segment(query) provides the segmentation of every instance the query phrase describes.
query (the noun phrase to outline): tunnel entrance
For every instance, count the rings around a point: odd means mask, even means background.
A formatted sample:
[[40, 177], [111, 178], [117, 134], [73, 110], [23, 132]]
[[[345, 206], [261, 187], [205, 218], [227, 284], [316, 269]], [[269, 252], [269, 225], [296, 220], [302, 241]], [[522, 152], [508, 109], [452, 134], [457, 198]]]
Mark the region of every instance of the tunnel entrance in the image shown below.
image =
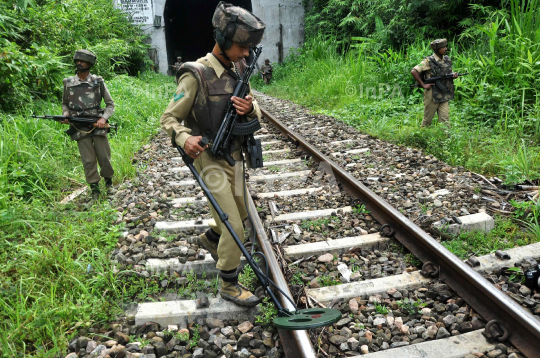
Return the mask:
[[[220, 0], [167, 0], [164, 11], [164, 19], [167, 57], [169, 73], [178, 56], [181, 56], [183, 62], [194, 61], [211, 51], [215, 42], [213, 37], [212, 18], [214, 12]], [[228, 2], [246, 9], [252, 12], [252, 7], [251, 0], [228, 0]]]

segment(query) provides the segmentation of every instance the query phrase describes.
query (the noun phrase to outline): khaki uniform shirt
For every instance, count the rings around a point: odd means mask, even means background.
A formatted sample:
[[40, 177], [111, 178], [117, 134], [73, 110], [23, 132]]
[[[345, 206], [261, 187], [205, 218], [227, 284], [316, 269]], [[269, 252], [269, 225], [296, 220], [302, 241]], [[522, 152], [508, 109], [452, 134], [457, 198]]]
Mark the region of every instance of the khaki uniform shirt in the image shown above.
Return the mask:
[[[110, 118], [114, 112], [114, 102], [106, 86], [104, 81], [102, 81], [101, 84], [100, 92], [103, 99], [105, 101], [106, 107], [102, 116], [106, 121]], [[62, 111], [64, 116], [69, 116], [69, 95], [67, 90], [64, 85], [62, 105]], [[91, 78], [91, 73], [83, 80], [76, 74], [74, 79], [79, 83], [89, 83]]]
[[[426, 58], [424, 58], [419, 65], [416, 66], [412, 69], [414, 69], [420, 74], [423, 72], [429, 71], [431, 70], [431, 66], [429, 60]], [[438, 54], [434, 53], [434, 56], [437, 62], [443, 62], [443, 60]]]
[[[174, 131], [177, 133], [176, 142], [183, 148], [187, 139], [191, 136], [191, 129], [182, 125], [181, 121], [185, 120], [192, 109], [198, 89], [198, 82], [194, 75], [188, 72], [183, 74], [179, 79], [176, 91], [166, 110], [160, 120], [162, 129], [166, 131], [170, 137]], [[213, 69], [219, 79], [226, 70], [216, 58], [210, 52], [206, 56], [196, 61], [202, 63], [203, 58], [207, 60], [206, 64]], [[257, 102], [253, 99], [253, 111], [247, 114], [248, 117], [261, 119], [262, 115]], [[254, 96], [250, 88], [249, 96]]]

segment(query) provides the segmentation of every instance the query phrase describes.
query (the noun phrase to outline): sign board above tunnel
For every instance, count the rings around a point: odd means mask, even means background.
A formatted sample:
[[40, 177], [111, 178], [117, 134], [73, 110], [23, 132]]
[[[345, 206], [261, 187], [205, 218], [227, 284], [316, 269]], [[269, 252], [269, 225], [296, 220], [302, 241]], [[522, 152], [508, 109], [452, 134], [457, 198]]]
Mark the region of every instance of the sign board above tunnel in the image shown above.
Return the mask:
[[141, 25], [152, 25], [154, 19], [153, 0], [116, 0], [116, 7], [130, 15], [134, 24]]

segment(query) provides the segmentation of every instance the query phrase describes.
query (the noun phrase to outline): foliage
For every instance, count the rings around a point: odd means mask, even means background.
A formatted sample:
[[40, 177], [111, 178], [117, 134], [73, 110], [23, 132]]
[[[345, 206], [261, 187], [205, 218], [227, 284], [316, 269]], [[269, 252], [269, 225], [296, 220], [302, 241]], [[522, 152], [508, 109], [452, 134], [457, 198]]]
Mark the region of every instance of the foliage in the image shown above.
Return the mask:
[[496, 225], [494, 229], [488, 233], [478, 231], [462, 233], [456, 238], [450, 241], [446, 241], [442, 242], [443, 246], [462, 259], [467, 259], [471, 254], [477, 256], [487, 255], [498, 250], [505, 250], [519, 246], [523, 246], [540, 241], [540, 235], [532, 235], [522, 231], [518, 225], [509, 220], [500, 219], [496, 221]]
[[335, 286], [338, 285], [342, 284], [342, 283], [339, 279], [335, 277], [330, 274], [323, 274], [319, 276], [318, 275], [317, 280], [321, 287]]
[[239, 282], [249, 290], [253, 292], [258, 285], [258, 280], [252, 268], [249, 264], [246, 264], [243, 268], [241, 273], [239, 275]]
[[377, 313], [385, 315], [388, 314], [388, 308], [384, 306], [380, 303], [378, 302], [374, 302], [375, 310]]
[[[540, 20], [540, 0], [523, 2], [512, 0], [497, 5], [486, 2], [476, 2], [469, 7], [471, 16], [462, 20], [463, 36], [449, 42], [454, 71], [470, 73], [456, 80], [456, 98], [450, 103], [451, 128], [441, 128], [436, 125], [429, 128], [419, 128], [423, 115], [423, 90], [408, 88], [413, 80], [409, 71], [430, 53], [429, 42], [435, 35], [417, 36], [409, 45], [398, 48], [389, 46], [372, 36], [358, 36], [359, 32], [346, 33], [347, 45], [343, 45], [344, 37], [337, 21], [319, 20], [318, 33], [311, 35], [302, 48], [291, 53], [284, 64], [275, 66], [272, 84], [261, 88], [267, 93], [288, 99], [339, 119], [362, 131], [392, 142], [423, 148], [428, 153], [454, 166], [463, 166], [470, 170], [505, 177], [507, 184], [540, 178], [540, 108], [537, 95], [540, 91]], [[316, 14], [332, 16], [342, 16], [331, 6], [343, 6], [352, 12], [347, 6], [357, 2], [351, 0], [315, 1]], [[385, 6], [399, 14], [398, 8], [385, 0], [372, 6]], [[324, 27], [332, 28], [326, 35]]]
[[356, 214], [362, 215], [363, 214], [369, 214], [370, 212], [370, 211], [366, 209], [364, 204], [359, 204], [353, 207], [353, 212]]
[[[334, 36], [344, 44], [353, 36], [371, 37], [380, 45], [397, 47], [414, 42], [417, 37], [447, 37], [451, 38], [461, 33], [465, 25], [474, 21], [475, 12], [468, 2], [461, 0], [440, 1], [420, 0], [382, 0], [378, 1], [362, 0], [314, 0], [309, 6], [307, 0], [305, 3], [309, 10], [306, 15], [306, 37], [310, 39], [321, 35], [325, 37]], [[500, 2], [492, 0], [476, 0], [475, 5], [483, 7], [500, 6]]]
[[414, 301], [410, 300], [406, 298], [407, 299], [396, 301], [396, 302], [401, 310], [405, 310], [410, 315], [412, 315], [417, 314], [419, 309], [424, 307], [427, 306], [427, 303], [423, 303], [422, 300]]
[[0, 56], [0, 92], [4, 95], [0, 96], [0, 110], [13, 110], [26, 105], [35, 99], [61, 96], [62, 78], [71, 75], [73, 53], [76, 49], [85, 48], [96, 53], [98, 60], [92, 71], [109, 79], [116, 73], [136, 74], [150, 65], [150, 61], [147, 55], [147, 46], [144, 42], [145, 38], [140, 28], [131, 24], [127, 16], [122, 12], [114, 7], [114, 2], [107, 0], [97, 0], [89, 2], [82, 2], [74, 0], [42, 0], [40, 1], [19, 1], [19, 6], [12, 6], [8, 1], [0, 2], [0, 46], [2, 50]]
[[[66, 350], [70, 338], [76, 331], [70, 328], [78, 324], [83, 328], [108, 320], [118, 312], [118, 303], [136, 298], [142, 300], [155, 296], [159, 289], [156, 280], [135, 279], [124, 272], [114, 273], [109, 256], [123, 227], [114, 224], [118, 214], [105, 203], [92, 211], [78, 211], [74, 205], [61, 206], [56, 203], [67, 194], [84, 184], [84, 176], [76, 145], [61, 131], [62, 125], [55, 122], [27, 118], [32, 110], [41, 113], [58, 113], [60, 104], [37, 101], [34, 105], [13, 114], [0, 113], [0, 356], [58, 356]], [[116, 181], [135, 175], [137, 169], [132, 163], [132, 156], [158, 129], [158, 120], [176, 86], [168, 77], [152, 74], [144, 74], [139, 78], [119, 76], [107, 82], [111, 93], [118, 105], [113, 120], [119, 124], [118, 134], [110, 137]]]
[[[49, 103], [38, 101], [33, 108], [29, 106], [15, 114], [0, 113], [0, 212], [13, 205], [17, 206], [20, 200], [51, 199], [64, 195], [64, 190], [69, 190], [72, 185], [81, 186], [84, 181], [84, 174], [77, 147], [62, 130], [66, 127], [54, 121], [29, 118], [31, 113], [61, 113], [59, 103]], [[174, 89], [174, 84], [165, 76], [145, 74], [139, 79], [126, 76], [118, 76], [107, 83], [112, 96], [117, 105], [111, 121], [118, 124], [118, 134], [109, 136], [112, 153], [112, 163], [115, 170], [115, 180], [122, 181], [126, 178], [134, 176], [136, 169], [131, 162], [132, 154], [149, 135], [156, 133], [160, 115]]]
[[260, 323], [265, 326], [271, 325], [273, 323], [273, 319], [277, 316], [277, 309], [274, 304], [269, 297], [264, 297], [263, 302], [259, 304], [260, 308], [260, 314], [255, 317], [255, 322]]
[[510, 273], [509, 282], [519, 283], [523, 283], [525, 279], [525, 275], [520, 267], [511, 267], [505, 269], [505, 273]]

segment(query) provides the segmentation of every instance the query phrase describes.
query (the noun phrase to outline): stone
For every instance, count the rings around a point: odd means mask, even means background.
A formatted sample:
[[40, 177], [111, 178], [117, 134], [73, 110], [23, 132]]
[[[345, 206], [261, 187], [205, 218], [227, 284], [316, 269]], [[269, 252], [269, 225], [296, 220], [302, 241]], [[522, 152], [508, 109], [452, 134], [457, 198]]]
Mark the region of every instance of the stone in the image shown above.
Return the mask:
[[345, 317], [347, 318], [343, 318], [336, 323], [336, 327], [339, 329], [340, 329], [349, 324], [352, 320], [350, 317]]
[[91, 355], [95, 355], [95, 357], [99, 357], [103, 352], [107, 350], [107, 346], [106, 348], [105, 345], [98, 345], [91, 353]]
[[221, 331], [222, 334], [227, 337], [232, 336], [230, 335], [234, 334], [234, 329], [230, 326], [229, 326], [222, 328]]
[[351, 351], [356, 351], [359, 345], [359, 341], [353, 337], [352, 337], [347, 340], [347, 342], [348, 346]]
[[495, 358], [503, 354], [503, 352], [501, 350], [497, 349], [492, 351], [491, 351], [487, 353], [487, 357], [491, 358]]
[[242, 348], [242, 350], [238, 352], [237, 352], [233, 355], [237, 358], [249, 358], [250, 354], [251, 355], [249, 351], [245, 348]]
[[241, 347], [247, 347], [249, 346], [249, 342], [253, 339], [253, 333], [243, 333], [238, 340], [238, 346]]
[[519, 293], [524, 296], [528, 296], [531, 295], [532, 291], [527, 286], [523, 285], [521, 285], [521, 287], [519, 289]]
[[362, 345], [360, 348], [361, 353], [364, 354], [368, 354], [369, 352], [369, 347], [366, 345]]
[[365, 331], [365, 338], [369, 341], [367, 342], [371, 342], [373, 338], [373, 335], [371, 331]]
[[454, 315], [450, 314], [451, 315], [448, 315], [443, 318], [443, 322], [447, 328], [451, 326], [453, 324], [457, 322], [457, 318]]
[[234, 351], [233, 347], [229, 344], [228, 344], [222, 348], [222, 351], [226, 358], [230, 358], [234, 352]]
[[114, 337], [118, 342], [120, 345], [124, 345], [125, 346], [128, 342], [129, 344], [130, 339], [127, 335], [121, 332], [116, 332]]
[[329, 253], [319, 256], [317, 260], [320, 262], [324, 263], [328, 263], [333, 261], [334, 260], [334, 256], [332, 254]]
[[98, 345], [98, 343], [92, 340], [88, 342], [86, 348], [86, 353], [88, 354], [92, 352]]
[[338, 346], [347, 341], [347, 338], [339, 335], [332, 335], [329, 339], [330, 342], [335, 345], [339, 345]]
[[115, 345], [117, 346], [112, 347], [108, 354], [112, 357], [119, 358], [125, 358], [127, 355], [128, 354], [126, 349], [124, 346], [120, 345]]
[[318, 279], [317, 278], [316, 276], [314, 279], [312, 279], [309, 283], [309, 287], [312, 288], [320, 288], [320, 284]]
[[251, 322], [247, 321], [246, 321], [242, 323], [237, 327], [240, 332], [245, 333], [246, 333], [252, 330], [254, 326], [253, 325]]
[[224, 324], [223, 321], [220, 320], [215, 318], [207, 318], [206, 320], [206, 324], [210, 329], [217, 328], [224, 328]]
[[429, 326], [426, 331], [422, 334], [422, 338], [425, 339], [432, 339], [436, 336], [438, 329], [435, 325], [431, 325], [433, 326]]
[[268, 353], [268, 358], [280, 358], [280, 355], [277, 349], [277, 348], [273, 347], [275, 348], [270, 349], [270, 351]]
[[77, 354], [72, 352], [73, 353], [68, 354], [65, 358], [77, 358]]
[[82, 336], [77, 339], [77, 345], [79, 349], [85, 349], [89, 341], [91, 341], [91, 339], [87, 337]]
[[390, 343], [390, 348], [396, 348], [405, 346], [409, 346], [410, 344], [410, 342], [406, 341], [401, 341], [399, 342], [395, 342], [391, 344]]
[[203, 358], [204, 356], [203, 349], [201, 348], [196, 348], [193, 353], [192, 356], [192, 358]]
[[358, 302], [354, 298], [349, 301], [349, 307], [351, 311], [351, 312], [356, 313], [358, 312], [359, 308]]
[[450, 337], [451, 335], [444, 327], [440, 327], [438, 331], [436, 337], [436, 339], [440, 339]]
[[154, 346], [152, 345], [148, 345], [142, 348], [142, 353], [145, 354], [154, 354], [155, 350], [154, 351]]
[[386, 323], [387, 323], [387, 321], [385, 317], [378, 317], [373, 320], [373, 325], [376, 326], [382, 325]]

